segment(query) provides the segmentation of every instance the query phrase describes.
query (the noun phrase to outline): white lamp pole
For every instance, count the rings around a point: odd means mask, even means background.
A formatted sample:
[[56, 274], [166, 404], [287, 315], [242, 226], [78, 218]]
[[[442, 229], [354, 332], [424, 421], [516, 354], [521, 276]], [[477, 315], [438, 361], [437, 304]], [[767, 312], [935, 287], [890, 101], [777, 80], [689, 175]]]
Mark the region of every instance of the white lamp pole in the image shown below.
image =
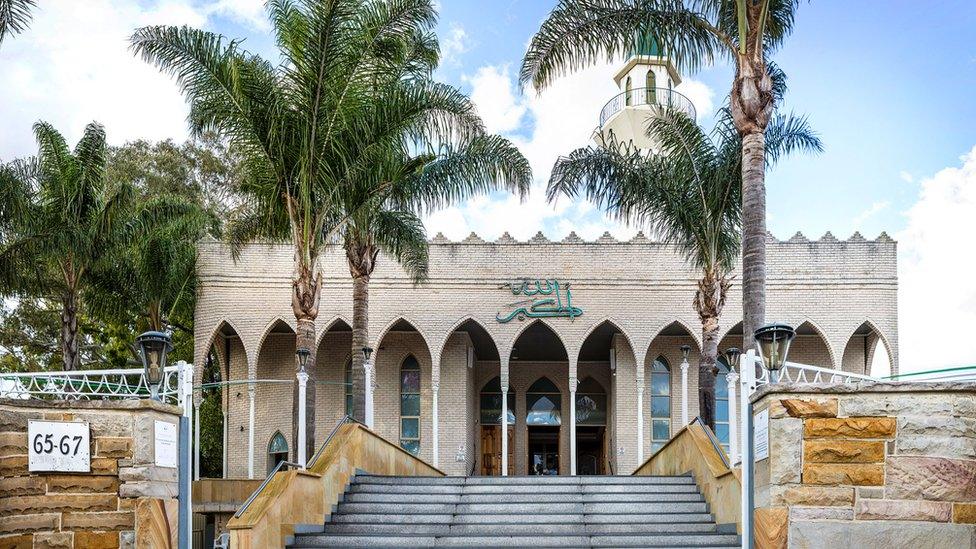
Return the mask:
[[367, 428], [374, 429], [374, 404], [373, 400], [375, 385], [375, 378], [374, 365], [372, 359], [373, 348], [363, 346], [362, 350], [364, 357], [363, 365], [365, 382], [364, 409], [364, 418]]

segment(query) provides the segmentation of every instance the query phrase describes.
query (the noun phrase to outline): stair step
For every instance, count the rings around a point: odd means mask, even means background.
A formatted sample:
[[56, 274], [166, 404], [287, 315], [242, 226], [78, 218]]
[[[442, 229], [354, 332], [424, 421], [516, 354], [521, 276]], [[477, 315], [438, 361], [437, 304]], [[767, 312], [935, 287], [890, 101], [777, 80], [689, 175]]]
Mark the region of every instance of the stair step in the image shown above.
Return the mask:
[[630, 535], [596, 535], [590, 537], [590, 545], [600, 547], [670, 547], [681, 546], [704, 547], [738, 547], [740, 542], [738, 535], [712, 533], [714, 534], [682, 534], [672, 535], [668, 534], [636, 536]]
[[593, 503], [604, 502], [627, 503], [703, 502], [703, 498], [698, 492], [678, 493], [637, 493], [633, 494], [617, 493], [593, 494], [570, 493], [550, 494], [544, 492], [511, 494], [427, 494], [405, 493], [354, 493], [345, 494], [342, 502], [355, 503], [396, 503], [407, 505], [418, 503], [470, 504], [539, 503]]
[[543, 486], [536, 484], [506, 485], [437, 485], [433, 484], [413, 485], [361, 483], [354, 483], [350, 486], [349, 493], [379, 493], [444, 494], [513, 494], [532, 493], [563, 494], [567, 493], [576, 494], [580, 493], [587, 494], [620, 493], [632, 494], [673, 493], [698, 493], [698, 486], [692, 483], [680, 484], [647, 484], [643, 485], [625, 484], [587, 484], [583, 485], [565, 484], [558, 484]]
[[430, 514], [407, 514], [398, 512], [384, 514], [380, 513], [332, 514], [330, 523], [410, 524], [493, 524], [543, 524], [564, 522], [568, 520], [576, 520], [581, 523], [600, 524], [616, 524], [627, 525], [687, 523], [713, 523], [714, 517], [708, 513], [670, 513], [601, 515], [525, 515], [508, 513], [491, 515], [477, 514], [465, 514], [455, 515], [451, 512]]
[[459, 524], [389, 523], [330, 523], [324, 525], [324, 530], [315, 533], [358, 535], [426, 535], [430, 536], [461, 535], [493, 536], [504, 535], [602, 535], [625, 534], [629, 535], [666, 533], [670, 534], [717, 533], [717, 526], [712, 523], [604, 524], [586, 524], [579, 522], [562, 522], [542, 524], [508, 523]]
[[438, 485], [498, 485], [525, 484], [547, 486], [557, 484], [590, 485], [613, 484], [641, 485], [650, 484], [694, 484], [694, 479], [690, 475], [678, 476], [641, 476], [637, 477], [625, 476], [510, 476], [502, 477], [498, 476], [484, 477], [405, 477], [374, 475], [357, 475], [354, 482], [361, 484], [388, 484], [411, 485], [417, 484]]
[[466, 503], [458, 504], [432, 503], [419, 503], [407, 505], [403, 503], [343, 503], [338, 504], [337, 513], [395, 513], [410, 514], [414, 513], [485, 514], [501, 513], [576, 514], [641, 513], [708, 513], [707, 504], [703, 502], [633, 503]]

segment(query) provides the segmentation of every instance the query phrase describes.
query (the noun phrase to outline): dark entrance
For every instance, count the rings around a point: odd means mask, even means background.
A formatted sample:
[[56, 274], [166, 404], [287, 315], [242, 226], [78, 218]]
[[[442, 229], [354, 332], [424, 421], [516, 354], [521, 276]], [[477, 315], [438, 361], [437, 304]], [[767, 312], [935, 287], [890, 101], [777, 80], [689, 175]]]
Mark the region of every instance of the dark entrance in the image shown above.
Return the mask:
[[592, 426], [578, 426], [576, 435], [577, 439], [577, 475], [598, 475], [605, 474], [603, 466], [606, 461], [604, 457], [604, 427]]
[[528, 461], [530, 475], [557, 475], [559, 471], [559, 427], [532, 426], [528, 428]]

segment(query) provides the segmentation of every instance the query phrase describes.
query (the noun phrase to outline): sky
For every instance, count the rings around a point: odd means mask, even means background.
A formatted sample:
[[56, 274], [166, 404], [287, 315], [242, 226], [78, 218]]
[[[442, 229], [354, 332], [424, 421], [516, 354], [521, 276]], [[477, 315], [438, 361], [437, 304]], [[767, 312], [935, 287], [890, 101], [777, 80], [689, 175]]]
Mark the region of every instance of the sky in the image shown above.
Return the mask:
[[[884, 230], [899, 242], [899, 344], [902, 371], [976, 364], [976, 342], [966, 335], [976, 323], [976, 286], [970, 277], [976, 270], [976, 106], [972, 90], [976, 88], [976, 2], [961, 0], [919, 3], [911, 0], [812, 0], [799, 6], [795, 32], [773, 58], [789, 76], [789, 91], [782, 109], [807, 116], [825, 144], [824, 154], [786, 158], [767, 173], [767, 224], [774, 235], [784, 240], [799, 231], [814, 240], [828, 231], [843, 240], [856, 231], [873, 240]], [[187, 106], [172, 80], [133, 56], [126, 45], [133, 28], [150, 24], [187, 24], [245, 40], [245, 48], [273, 59], [276, 53], [261, 0], [46, 0], [36, 9], [30, 30], [5, 41], [0, 49], [0, 161], [37, 152], [30, 126], [39, 119], [50, 121], [74, 143], [87, 121], [102, 121], [113, 145], [136, 139], [185, 139]], [[611, 78], [618, 63], [602, 63], [559, 80], [542, 94], [518, 87], [517, 72], [528, 41], [554, 4], [554, 0], [438, 0], [442, 62], [436, 76], [471, 95], [489, 130], [515, 141], [532, 164], [536, 184], [526, 202], [500, 193], [475, 199], [431, 215], [426, 221], [430, 237], [439, 232], [459, 240], [473, 231], [490, 240], [507, 231], [520, 240], [541, 232], [556, 240], [573, 230], [585, 239], [597, 239], [605, 230], [619, 238], [630, 238], [638, 228], [616, 224], [587, 202], [545, 202], [543, 191], [555, 158], [587, 144], [602, 105], [618, 91]], [[726, 98], [733, 69], [721, 61], [694, 74], [684, 74], [680, 90], [694, 101], [701, 124], [710, 129], [713, 112]]]

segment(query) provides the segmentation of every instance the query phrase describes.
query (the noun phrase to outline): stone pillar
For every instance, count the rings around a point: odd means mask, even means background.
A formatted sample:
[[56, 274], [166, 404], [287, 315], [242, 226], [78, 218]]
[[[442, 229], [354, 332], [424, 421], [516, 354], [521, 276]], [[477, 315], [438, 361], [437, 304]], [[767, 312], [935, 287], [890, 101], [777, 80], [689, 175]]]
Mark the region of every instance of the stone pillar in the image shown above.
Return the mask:
[[252, 382], [248, 387], [249, 408], [248, 431], [248, 479], [254, 479], [254, 461], [255, 439], [255, 394], [256, 388], [252, 378]]
[[689, 421], [688, 368], [689, 370], [689, 364], [685, 358], [680, 365], [681, 373], [681, 424], [682, 428], [688, 425]]
[[375, 360], [375, 351], [371, 358], [363, 362], [364, 374], [365, 393], [364, 400], [364, 405], [365, 409], [364, 414], [365, 423], [368, 428], [374, 430], [374, 405], [375, 375], [375, 370], [374, 366]]
[[438, 404], [439, 381], [433, 381], [432, 384], [432, 465], [435, 467], [439, 467], [439, 427]]
[[194, 480], [200, 480], [200, 415], [201, 400], [194, 399], [194, 418], [193, 437], [194, 459]]
[[296, 375], [298, 383], [298, 414], [297, 459], [297, 463], [305, 469], [307, 461], [306, 449], [307, 441], [306, 405], [307, 395], [307, 383], [310, 376], [305, 370], [300, 370]]
[[569, 420], [570, 434], [570, 475], [576, 475], [577, 471], [577, 455], [576, 432], [576, 393], [578, 382], [577, 377], [571, 377], [569, 381], [570, 399], [570, 416]]
[[637, 460], [638, 466], [644, 462], [644, 443], [643, 430], [644, 432], [643, 411], [644, 379], [638, 377], [636, 390], [637, 390], [636, 408], [637, 422], [636, 434], [637, 446], [636, 450], [637, 454]]
[[501, 437], [502, 441], [501, 448], [501, 476], [508, 476], [508, 421], [507, 417], [508, 409], [508, 381], [507, 377], [502, 382], [501, 389], [502, 393], [501, 428]]

